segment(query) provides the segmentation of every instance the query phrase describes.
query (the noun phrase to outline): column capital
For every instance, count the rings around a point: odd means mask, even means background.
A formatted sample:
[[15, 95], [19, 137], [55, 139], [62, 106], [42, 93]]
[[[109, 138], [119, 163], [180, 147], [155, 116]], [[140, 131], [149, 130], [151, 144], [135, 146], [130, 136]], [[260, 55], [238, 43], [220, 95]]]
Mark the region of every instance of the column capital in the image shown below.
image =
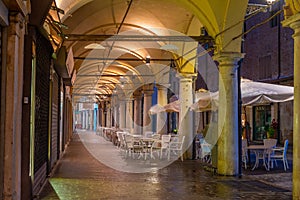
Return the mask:
[[153, 90], [153, 85], [144, 85], [143, 87], [143, 91], [144, 95], [148, 96], [152, 95], [154, 91]]
[[297, 0], [298, 1], [294, 0], [286, 0], [285, 3], [284, 8], [283, 6], [284, 10], [284, 17], [287, 18], [288, 18], [298, 13], [300, 8], [300, 2]]
[[162, 89], [166, 89], [170, 88], [171, 84], [158, 84], [156, 85], [157, 89], [162, 90]]
[[300, 13], [298, 13], [296, 14], [291, 16], [287, 18], [281, 22], [284, 27], [289, 27], [293, 29], [294, 31], [295, 29], [295, 34], [292, 36], [294, 37], [298, 35], [299, 35], [300, 29]]
[[20, 13], [15, 13], [17, 14], [11, 15], [9, 17], [10, 24], [14, 24], [15, 25], [11, 25], [10, 34], [12, 35], [16, 35], [20, 37], [21, 30], [24, 28], [25, 24], [25, 20], [24, 16]]
[[178, 72], [180, 73], [176, 74], [176, 77], [180, 79], [180, 81], [187, 80], [187, 81], [191, 81], [195, 79], [196, 77], [197, 79], [197, 73], [186, 73]]
[[145, 97], [146, 96], [152, 96], [152, 95], [154, 91], [152, 90], [145, 90], [143, 92]]
[[125, 97], [124, 100], [126, 102], [131, 102], [135, 99], [131, 96], [129, 97]]
[[237, 62], [244, 57], [245, 54], [244, 53], [236, 52], [220, 52], [213, 56], [213, 58], [214, 60], [219, 62], [219, 66], [229, 66], [233, 67], [233, 66], [237, 65]]
[[158, 90], [168, 90], [168, 89], [170, 86], [170, 84], [167, 84], [163, 85], [158, 85], [156, 86]]
[[133, 99], [137, 99], [142, 97], [142, 91], [138, 90], [134, 92], [133, 95]]

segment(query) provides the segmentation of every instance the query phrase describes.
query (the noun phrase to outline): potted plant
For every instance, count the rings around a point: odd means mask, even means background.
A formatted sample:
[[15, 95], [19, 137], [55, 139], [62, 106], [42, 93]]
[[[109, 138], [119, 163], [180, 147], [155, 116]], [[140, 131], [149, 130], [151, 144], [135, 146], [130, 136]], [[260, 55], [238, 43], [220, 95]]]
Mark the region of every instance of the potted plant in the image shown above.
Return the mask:
[[275, 138], [276, 137], [276, 133], [278, 128], [278, 124], [275, 119], [273, 119], [269, 128], [270, 139], [271, 138]]
[[274, 138], [275, 133], [275, 129], [271, 126], [270, 126], [267, 131], [267, 137], [270, 138]]

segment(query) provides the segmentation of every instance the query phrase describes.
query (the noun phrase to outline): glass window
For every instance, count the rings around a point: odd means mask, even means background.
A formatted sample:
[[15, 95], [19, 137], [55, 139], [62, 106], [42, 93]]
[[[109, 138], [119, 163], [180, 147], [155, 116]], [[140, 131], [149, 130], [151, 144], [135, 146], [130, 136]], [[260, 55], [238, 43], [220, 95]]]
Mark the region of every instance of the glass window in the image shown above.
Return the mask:
[[254, 121], [253, 140], [262, 140], [267, 137], [266, 129], [267, 129], [271, 122], [271, 105], [264, 105], [260, 106], [254, 106], [253, 108], [253, 112], [254, 118], [253, 116]]

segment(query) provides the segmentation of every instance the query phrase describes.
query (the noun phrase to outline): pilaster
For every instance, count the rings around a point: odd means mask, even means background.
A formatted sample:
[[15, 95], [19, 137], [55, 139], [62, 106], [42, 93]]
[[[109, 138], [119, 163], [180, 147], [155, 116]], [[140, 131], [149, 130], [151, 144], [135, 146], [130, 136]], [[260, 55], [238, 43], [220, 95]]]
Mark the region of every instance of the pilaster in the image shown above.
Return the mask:
[[6, 68], [6, 78], [4, 87], [5, 89], [5, 97], [4, 134], [5, 134], [4, 138], [5, 142], [4, 147], [4, 186], [3, 191], [4, 195], [4, 199], [20, 199], [21, 191], [21, 132], [22, 116], [19, 111], [22, 111], [23, 81], [23, 60], [24, 38], [25, 29], [24, 31], [25, 22], [24, 17], [19, 13], [9, 17], [10, 25], [8, 28], [7, 59]]

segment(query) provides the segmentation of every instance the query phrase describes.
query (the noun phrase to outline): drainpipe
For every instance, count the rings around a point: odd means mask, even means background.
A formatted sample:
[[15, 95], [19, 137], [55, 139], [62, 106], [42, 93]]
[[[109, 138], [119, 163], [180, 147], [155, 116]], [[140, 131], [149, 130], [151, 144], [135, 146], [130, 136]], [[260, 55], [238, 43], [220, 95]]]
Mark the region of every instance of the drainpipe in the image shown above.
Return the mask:
[[[278, 82], [280, 80], [281, 72], [281, 22], [281, 16], [283, 14], [281, 14], [279, 15], [278, 16], [278, 29], [277, 34], [278, 50], [277, 49], [278, 57], [278, 65], [277, 78]], [[278, 122], [277, 135], [278, 143], [280, 143], [280, 137], [281, 139], [280, 130], [280, 103], [278, 103], [277, 110], [277, 124]], [[278, 4], [279, 10], [282, 6], [281, 0], [278, 2], [279, 6]]]
[[238, 177], [242, 178], [242, 136], [241, 138], [242, 132], [241, 119], [242, 109], [241, 111], [242, 106], [241, 89], [241, 72], [240, 74], [241, 69], [241, 65], [242, 61], [239, 61], [239, 66], [237, 70], [238, 84], [238, 118], [238, 133], [239, 137], [238, 142], [238, 149], [239, 162], [238, 173]]

